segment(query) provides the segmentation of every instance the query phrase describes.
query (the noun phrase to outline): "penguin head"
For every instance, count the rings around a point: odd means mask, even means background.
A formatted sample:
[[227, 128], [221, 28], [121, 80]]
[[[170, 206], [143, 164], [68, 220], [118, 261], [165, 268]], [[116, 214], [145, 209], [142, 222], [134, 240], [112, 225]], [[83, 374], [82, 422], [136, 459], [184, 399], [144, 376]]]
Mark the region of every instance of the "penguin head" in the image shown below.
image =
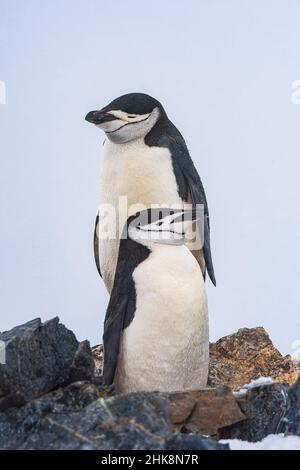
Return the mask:
[[[154, 244], [160, 244], [183, 245], [186, 239], [187, 232], [191, 230], [193, 223], [201, 219], [202, 215], [202, 209], [181, 209], [159, 208], [152, 208], [141, 211], [130, 217], [127, 221], [125, 233], [122, 234], [143, 245], [150, 247]], [[197, 236], [196, 231], [189, 234], [192, 238]]]
[[94, 124], [105, 132], [109, 140], [115, 143], [124, 143], [145, 137], [155, 125], [158, 120], [165, 116], [165, 112], [162, 106], [157, 100], [146, 94], [140, 93], [131, 93], [122, 96], [114, 100], [99, 111], [92, 111], [87, 114], [85, 118], [87, 121]]

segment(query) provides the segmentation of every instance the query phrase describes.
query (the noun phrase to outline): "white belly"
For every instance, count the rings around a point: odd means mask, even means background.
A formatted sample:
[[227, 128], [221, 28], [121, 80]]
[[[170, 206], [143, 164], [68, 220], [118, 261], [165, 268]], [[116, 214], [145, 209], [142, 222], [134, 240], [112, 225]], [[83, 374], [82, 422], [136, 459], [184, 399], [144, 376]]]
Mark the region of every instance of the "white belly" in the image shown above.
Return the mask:
[[[104, 146], [103, 157], [103, 169], [101, 185], [101, 203], [109, 204], [115, 208], [117, 221], [121, 231], [128, 216], [143, 208], [147, 208], [154, 204], [168, 207], [175, 204], [182, 208], [182, 201], [178, 194], [178, 189], [176, 180], [173, 170], [171, 156], [169, 150], [156, 147], [147, 147], [142, 140], [126, 144], [114, 144], [107, 140]], [[114, 239], [99, 240], [100, 265], [104, 281], [109, 292], [111, 293], [118, 254], [119, 242], [119, 235]], [[111, 227], [115, 225], [115, 218], [113, 212], [111, 216]], [[123, 197], [122, 207], [119, 207], [119, 197]], [[145, 207], [136, 207], [140, 203]], [[125, 203], [124, 197], [127, 197], [127, 204]]]
[[202, 274], [199, 265], [193, 256], [185, 246], [158, 245], [153, 253], [140, 265], [134, 271], [137, 299], [135, 317], [128, 327], [124, 330], [122, 338], [117, 371], [115, 379], [117, 392], [124, 393], [141, 390], [148, 391], [152, 390], [165, 391], [188, 390], [197, 389], [206, 386], [208, 371], [209, 341], [208, 332], [208, 313], [206, 293]]

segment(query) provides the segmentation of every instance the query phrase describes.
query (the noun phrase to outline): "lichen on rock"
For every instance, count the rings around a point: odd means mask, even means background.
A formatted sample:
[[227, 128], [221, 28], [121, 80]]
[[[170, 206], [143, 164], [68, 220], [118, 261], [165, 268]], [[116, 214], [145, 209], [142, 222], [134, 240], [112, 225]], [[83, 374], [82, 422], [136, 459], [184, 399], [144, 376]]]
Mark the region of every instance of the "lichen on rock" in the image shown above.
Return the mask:
[[214, 387], [221, 384], [227, 385], [233, 389], [241, 387], [250, 382], [261, 377], [271, 377], [274, 381], [291, 385], [296, 382], [300, 374], [300, 364], [292, 360], [291, 355], [283, 356], [274, 346], [265, 329], [261, 327], [255, 328], [241, 328], [235, 333], [224, 337], [210, 345], [210, 364], [208, 385]]

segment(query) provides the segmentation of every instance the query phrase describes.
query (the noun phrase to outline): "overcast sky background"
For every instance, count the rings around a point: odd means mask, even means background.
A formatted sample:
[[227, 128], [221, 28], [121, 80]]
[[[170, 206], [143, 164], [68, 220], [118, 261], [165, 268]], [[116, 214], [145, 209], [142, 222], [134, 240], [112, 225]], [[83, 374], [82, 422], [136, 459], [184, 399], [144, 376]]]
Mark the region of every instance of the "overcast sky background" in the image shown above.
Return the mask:
[[291, 84], [300, 77], [300, 1], [220, 1], [150, 1], [55, 0], [44, 2], [37, 0], [0, 0], [0, 79], [6, 82], [6, 105], [0, 105], [1, 277], [0, 308], [0, 331], [39, 316], [46, 320], [56, 315], [82, 339], [88, 338], [92, 344], [101, 342], [102, 327], [108, 296], [94, 264], [92, 242], [94, 219], [99, 200], [102, 133], [83, 120], [87, 111], [103, 106], [119, 95], [134, 91], [149, 93], [162, 102], [170, 118], [183, 134], [206, 189], [211, 214], [212, 246], [218, 288], [208, 282], [211, 340], [216, 339], [241, 327], [264, 326], [281, 352], [292, 353], [292, 341], [300, 338], [300, 269], [299, 265], [300, 199], [300, 105], [291, 104]]

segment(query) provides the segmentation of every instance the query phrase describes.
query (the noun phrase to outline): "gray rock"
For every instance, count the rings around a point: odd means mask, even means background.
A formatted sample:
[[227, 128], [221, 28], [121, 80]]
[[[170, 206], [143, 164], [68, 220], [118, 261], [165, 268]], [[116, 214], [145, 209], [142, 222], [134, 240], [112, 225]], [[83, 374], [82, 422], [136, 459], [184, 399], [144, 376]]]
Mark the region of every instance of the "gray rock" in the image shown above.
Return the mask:
[[0, 364], [0, 410], [13, 406], [19, 406], [64, 384], [76, 379], [91, 378], [92, 353], [87, 343], [79, 344], [74, 334], [59, 322], [58, 317], [44, 323], [38, 318], [23, 325], [16, 327], [9, 331], [0, 334], [0, 340], [5, 342], [6, 348], [6, 364]]
[[[62, 413], [65, 413], [78, 411], [98, 399], [99, 395], [98, 388], [94, 385], [87, 382], [80, 382], [69, 385], [68, 387], [59, 389], [33, 401], [19, 408], [10, 408], [0, 413], [0, 449], [15, 449], [19, 448], [32, 436], [36, 434], [37, 428], [43, 419], [49, 415], [58, 416]], [[40, 443], [44, 441], [44, 436], [40, 435], [39, 439]]]
[[220, 439], [237, 439], [246, 440], [252, 442], [260, 441], [268, 435], [279, 432], [287, 409], [287, 402], [288, 398], [287, 391], [287, 387], [278, 383], [266, 385], [249, 389], [243, 396], [237, 398], [242, 411], [246, 415], [247, 419], [238, 423], [223, 428], [219, 430]]
[[290, 388], [288, 392], [287, 403], [287, 409], [284, 417], [282, 421], [281, 426], [279, 431], [291, 434], [300, 436], [300, 377], [297, 382]]
[[205, 437], [202, 437], [196, 434], [189, 434], [175, 433], [171, 438], [167, 440], [166, 445], [166, 450], [229, 450], [229, 444], [221, 444], [216, 441], [209, 439]]
[[90, 344], [87, 340], [80, 343], [79, 344], [71, 365], [70, 369], [70, 373], [69, 382], [71, 383], [76, 381], [87, 380], [93, 380], [94, 376], [95, 365], [91, 348]]
[[182, 435], [174, 433], [169, 411], [170, 405], [168, 395], [159, 393], [140, 393], [102, 398], [98, 396], [105, 390], [99, 389], [96, 385], [86, 382], [78, 382], [34, 400], [20, 408], [11, 408], [0, 414], [0, 449], [20, 449], [29, 450], [34, 449], [61, 450], [92, 449], [102, 450], [106, 449], [123, 450], [131, 449], [164, 450], [180, 449], [185, 450], [226, 449], [226, 447], [197, 435]]

